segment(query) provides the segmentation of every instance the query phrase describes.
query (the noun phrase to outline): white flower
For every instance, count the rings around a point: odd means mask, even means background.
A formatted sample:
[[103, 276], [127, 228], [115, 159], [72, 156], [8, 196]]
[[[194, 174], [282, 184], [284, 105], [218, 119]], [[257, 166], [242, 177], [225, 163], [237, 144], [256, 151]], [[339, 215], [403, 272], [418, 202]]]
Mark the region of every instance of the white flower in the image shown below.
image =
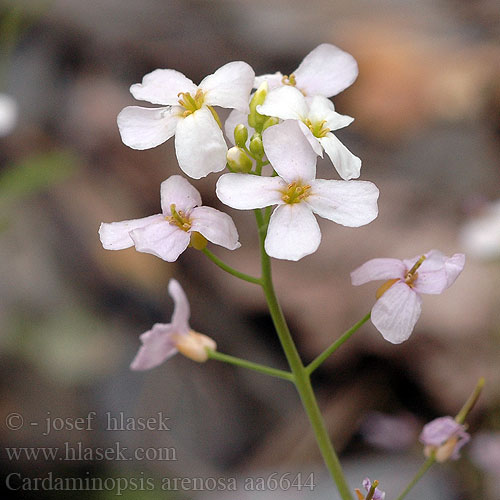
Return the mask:
[[303, 94], [309, 96], [320, 95], [331, 97], [336, 95], [348, 87], [356, 80], [358, 73], [358, 67], [356, 61], [352, 56], [333, 45], [324, 43], [318, 46], [306, 56], [295, 71], [289, 76], [279, 73], [263, 75], [255, 78], [254, 88], [258, 88], [263, 81], [267, 81], [270, 89], [276, 88], [283, 85], [296, 86]]
[[268, 159], [280, 177], [263, 177], [247, 174], [230, 173], [222, 175], [217, 184], [217, 195], [222, 202], [231, 207], [238, 209], [252, 209], [278, 205], [271, 216], [265, 242], [265, 251], [272, 257], [295, 261], [316, 251], [320, 243], [321, 235], [315, 214], [346, 226], [355, 227], [367, 224], [376, 218], [378, 212], [377, 203], [379, 192], [374, 183], [363, 181], [341, 181], [316, 179], [316, 155], [295, 121], [286, 121], [281, 124], [268, 128], [263, 134], [264, 148]]
[[15, 126], [17, 122], [18, 118], [18, 107], [17, 103], [11, 96], [4, 94], [0, 93], [0, 137], [4, 137], [11, 133]]
[[189, 303], [181, 286], [175, 279], [171, 279], [168, 288], [170, 295], [174, 301], [174, 310], [171, 324], [155, 324], [152, 329], [144, 333], [140, 337], [142, 345], [130, 366], [131, 370], [147, 370], [155, 367], [179, 352], [197, 362], [205, 362], [208, 357], [206, 349], [216, 350], [216, 343], [208, 336], [192, 331], [189, 325], [190, 308]]
[[214, 73], [204, 78], [198, 87], [180, 72], [169, 69], [158, 69], [146, 75], [141, 84], [133, 84], [130, 89], [135, 98], [164, 106], [160, 108], [148, 108], [133, 106], [127, 107], [120, 112], [117, 120], [123, 142], [132, 148], [141, 150], [155, 147], [163, 143], [175, 134], [175, 145], [177, 158], [181, 169], [189, 176], [197, 179], [225, 168], [227, 147], [220, 127], [212, 111], [211, 106], [218, 106], [237, 109], [243, 112], [248, 111], [248, 101], [254, 78], [254, 72], [248, 64], [240, 61], [225, 64]]
[[332, 132], [350, 124], [355, 119], [335, 112], [333, 103], [325, 97], [321, 96], [306, 99], [301, 92], [295, 88], [285, 86], [272, 91], [267, 96], [264, 104], [257, 106], [257, 111], [263, 115], [273, 116], [286, 120], [290, 119], [299, 121], [301, 129], [306, 136], [315, 152], [322, 157], [323, 148], [331, 160], [340, 176], [346, 180], [360, 177], [361, 160], [350, 152], [336, 137]]
[[199, 193], [187, 180], [175, 174], [161, 184], [161, 201], [162, 213], [139, 219], [108, 223], [102, 223], [99, 230], [100, 238], [104, 248], [110, 250], [118, 250], [128, 248], [135, 245], [137, 251], [152, 254], [168, 262], [173, 262], [189, 245], [193, 237], [199, 237], [200, 233], [207, 240], [231, 250], [239, 248], [238, 235], [237, 230], [230, 216], [213, 208], [201, 206], [201, 197]]

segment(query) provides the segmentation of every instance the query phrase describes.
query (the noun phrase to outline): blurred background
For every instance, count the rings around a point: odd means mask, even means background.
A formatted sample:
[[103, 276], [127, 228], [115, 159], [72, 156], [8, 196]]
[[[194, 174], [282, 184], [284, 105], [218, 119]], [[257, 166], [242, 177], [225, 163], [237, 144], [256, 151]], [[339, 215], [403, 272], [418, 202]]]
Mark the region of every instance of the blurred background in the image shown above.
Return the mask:
[[[481, 438], [464, 448], [461, 461], [433, 468], [407, 499], [500, 500], [500, 213], [490, 204], [500, 197], [500, 5], [498, 0], [382, 0], [254, 1], [228, 0], [4, 0], [0, 2], [0, 106], [5, 108], [0, 140], [0, 462], [4, 495], [13, 498], [96, 498], [173, 499], [332, 498], [331, 487], [297, 396], [290, 384], [212, 361], [199, 366], [180, 356], [147, 373], [130, 372], [128, 367], [139, 346], [139, 335], [157, 322], [169, 322], [173, 306], [166, 287], [171, 276], [179, 279], [192, 304], [191, 327], [215, 338], [222, 352], [286, 368], [260, 289], [224, 274], [198, 252], [189, 249], [173, 265], [131, 249], [118, 252], [103, 251], [97, 232], [100, 223], [141, 217], [159, 212], [159, 183], [178, 171], [172, 141], [148, 151], [135, 151], [122, 144], [115, 121], [121, 108], [135, 103], [128, 87], [156, 68], [176, 68], [196, 82], [228, 61], [245, 60], [259, 73], [291, 73], [309, 51], [322, 42], [334, 43], [357, 58], [361, 74], [353, 86], [334, 99], [337, 110], [357, 120], [337, 135], [363, 162], [362, 179], [373, 181], [381, 190], [379, 219], [355, 231], [320, 220], [323, 238], [319, 251], [297, 263], [274, 261], [275, 285], [303, 359], [309, 361], [372, 308], [376, 284], [353, 288], [348, 273], [371, 257], [408, 258], [436, 247], [445, 253], [467, 252], [467, 266], [455, 285], [441, 296], [424, 297], [423, 313], [410, 340], [398, 346], [388, 344], [369, 323], [319, 369], [314, 381], [331, 436], [341, 455], [353, 489], [367, 476], [379, 480], [389, 499], [395, 498], [424, 460], [417, 436], [425, 422], [439, 416], [456, 414], [481, 375], [487, 378], [487, 388], [469, 419], [471, 433]], [[216, 247], [215, 254], [243, 271], [258, 274], [258, 249], [252, 213], [223, 208], [214, 193], [216, 173], [194, 183], [206, 205], [222, 208], [234, 217], [243, 247], [235, 253]], [[288, 491], [244, 491], [244, 481], [300, 470], [303, 483], [312, 473], [316, 488], [292, 488]], [[94, 451], [76, 459], [8, 455], [7, 447], [78, 447]], [[111, 431], [108, 417], [155, 417], [168, 416], [169, 429]], [[150, 457], [142, 460], [100, 460], [94, 450], [116, 446], [152, 448]], [[62, 491], [49, 484], [35, 486], [35, 478], [101, 478], [105, 486]], [[209, 481], [198, 491], [168, 482], [177, 478], [219, 478], [219, 484], [237, 481], [238, 491], [212, 491]], [[331, 166], [320, 164], [320, 176], [332, 178]], [[171, 450], [167, 461], [153, 453], [159, 448]], [[47, 419], [55, 425], [45, 431]]]

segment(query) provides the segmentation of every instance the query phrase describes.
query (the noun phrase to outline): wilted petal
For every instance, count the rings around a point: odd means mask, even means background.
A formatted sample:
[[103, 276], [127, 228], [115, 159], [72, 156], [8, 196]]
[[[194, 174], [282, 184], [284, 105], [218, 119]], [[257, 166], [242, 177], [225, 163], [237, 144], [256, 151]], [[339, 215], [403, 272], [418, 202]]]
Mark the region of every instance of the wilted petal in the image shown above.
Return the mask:
[[134, 149], [141, 150], [152, 148], [161, 144], [174, 135], [178, 124], [181, 118], [177, 113], [177, 108], [147, 108], [134, 106], [130, 106], [123, 109], [119, 114], [117, 118], [117, 122], [122, 140], [124, 144]]
[[178, 105], [179, 93], [190, 93], [194, 95], [197, 89], [196, 85], [188, 78], [178, 71], [170, 69], [158, 69], [144, 76], [141, 84], [135, 84], [130, 87], [130, 91], [134, 97], [139, 100], [144, 100], [154, 104], [167, 105]]
[[233, 250], [241, 246], [238, 240], [238, 233], [235, 225], [231, 217], [227, 214], [210, 207], [197, 207], [192, 211], [191, 218], [192, 223], [191, 230], [201, 233], [205, 238], [213, 243], [228, 249]]
[[339, 93], [352, 84], [358, 76], [358, 67], [356, 61], [352, 56], [333, 45], [329, 44], [321, 44], [307, 55], [294, 73], [297, 81], [297, 87], [308, 95], [322, 95], [327, 97], [331, 97]]
[[278, 117], [285, 120], [289, 119], [296, 120], [303, 120], [307, 118], [308, 108], [305, 98], [301, 92], [295, 88], [290, 86], [283, 86], [268, 93], [263, 104], [257, 106], [257, 111], [262, 115]]
[[226, 164], [226, 159], [227, 147], [221, 130], [208, 108], [201, 108], [180, 121], [177, 127], [175, 139], [176, 154], [180, 168], [189, 176], [195, 179], [203, 178], [210, 173], [220, 171], [224, 169]]
[[248, 119], [248, 114], [237, 110], [232, 110], [224, 124], [224, 129], [226, 136], [233, 145], [235, 144], [234, 137], [234, 131], [237, 125], [242, 124], [247, 128], [249, 139], [256, 131], [248, 125], [247, 117]]
[[327, 154], [330, 158], [334, 166], [339, 174], [344, 180], [348, 180], [358, 178], [360, 174], [361, 164], [361, 160], [347, 149], [333, 133], [329, 132], [326, 136], [319, 139], [319, 141]]
[[420, 296], [404, 283], [398, 282], [391, 286], [377, 301], [371, 311], [371, 320], [374, 325], [381, 333], [384, 339], [394, 344], [398, 344], [408, 339], [421, 313], [421, 300]]
[[163, 213], [167, 215], [171, 215], [171, 211], [170, 208], [171, 204], [175, 204], [176, 211], [182, 210], [184, 212], [192, 209], [193, 207], [201, 205], [202, 202], [200, 194], [197, 189], [192, 186], [186, 179], [179, 175], [174, 175], [162, 182], [160, 190], [161, 196], [161, 204]]
[[190, 240], [190, 235], [177, 226], [166, 221], [161, 221], [136, 230], [130, 233], [133, 240], [137, 251], [152, 254], [168, 262], [174, 262], [184, 250], [188, 247]]
[[216, 193], [219, 199], [225, 204], [233, 208], [245, 210], [247, 209], [262, 208], [276, 204], [283, 203], [282, 198], [282, 191], [287, 185], [285, 181], [278, 177], [262, 177], [248, 174], [238, 173], [229, 173], [221, 176], [218, 181], [216, 187]]
[[208, 76], [200, 83], [199, 87], [206, 93], [205, 100], [206, 105], [220, 106], [226, 108], [235, 108], [242, 112], [248, 112], [248, 106], [250, 93], [254, 82], [255, 75], [253, 70], [247, 63], [240, 61], [234, 61], [226, 64], [220, 68], [213, 74]]
[[131, 247], [135, 244], [130, 235], [131, 231], [138, 229], [165, 219], [162, 214], [156, 214], [145, 218], [108, 223], [101, 223], [99, 230], [99, 234], [101, 242], [104, 248], [108, 250], [119, 250]]
[[172, 326], [177, 333], [188, 333], [190, 329], [188, 321], [190, 316], [190, 306], [184, 291], [178, 281], [174, 279], [170, 279], [168, 287], [168, 291], [174, 302], [174, 309], [172, 317]]
[[271, 216], [265, 243], [265, 249], [268, 255], [275, 258], [296, 261], [316, 251], [321, 241], [321, 234], [319, 226], [311, 210], [303, 203], [296, 203], [294, 204], [287, 204], [277, 207]]
[[404, 279], [407, 270], [406, 267], [401, 260], [390, 258], [376, 258], [368, 261], [350, 273], [352, 285], [356, 286], [364, 284], [371, 281], [395, 279], [397, 278]]
[[140, 337], [142, 345], [130, 366], [131, 370], [147, 370], [156, 367], [178, 352], [174, 343], [175, 331], [170, 324], [155, 324], [152, 329], [142, 334]]
[[318, 179], [311, 182], [311, 195], [305, 199], [305, 203], [310, 206], [313, 211], [320, 216], [345, 226], [354, 227], [358, 227], [367, 224], [372, 221], [377, 217], [378, 213], [377, 201], [379, 193], [378, 188], [372, 183], [368, 181], [342, 181]]
[[277, 72], [273, 74], [266, 74], [259, 76], [255, 77], [253, 88], [257, 89], [263, 82], [267, 81], [269, 90], [272, 90], [279, 87], [283, 85], [282, 83], [283, 75], [281, 72]]
[[296, 121], [288, 120], [280, 124], [270, 127], [264, 131], [262, 138], [265, 152], [268, 159], [276, 171], [286, 182], [290, 183], [299, 180], [305, 182], [309, 182], [316, 178], [316, 154]]

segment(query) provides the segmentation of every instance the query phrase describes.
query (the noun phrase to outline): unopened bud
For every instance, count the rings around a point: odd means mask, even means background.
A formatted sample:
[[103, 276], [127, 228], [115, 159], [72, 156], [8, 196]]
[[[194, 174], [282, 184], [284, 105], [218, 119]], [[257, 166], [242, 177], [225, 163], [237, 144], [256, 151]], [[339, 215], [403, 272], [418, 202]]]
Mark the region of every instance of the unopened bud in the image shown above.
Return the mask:
[[251, 138], [249, 148], [252, 154], [259, 158], [262, 158], [264, 154], [264, 150], [263, 146], [262, 137], [260, 133], [255, 133]]
[[237, 146], [235, 146], [229, 149], [226, 156], [227, 162], [232, 170], [236, 172], [249, 173], [253, 165], [251, 160], [243, 149]]
[[197, 250], [202, 250], [207, 247], [208, 242], [206, 238], [200, 233], [196, 231], [192, 231], [191, 234], [190, 242], [190, 246], [196, 249]]
[[192, 331], [187, 334], [180, 335], [176, 343], [176, 347], [180, 353], [196, 362], [203, 362], [207, 361], [208, 357], [206, 350], [207, 348], [215, 351], [217, 347], [215, 341], [206, 335]]
[[266, 98], [268, 91], [268, 84], [265, 80], [259, 87], [254, 94], [249, 104], [250, 112], [248, 117], [248, 121], [249, 125], [258, 131], [261, 131], [263, 125], [267, 118], [256, 111], [257, 106], [263, 104]]
[[262, 128], [262, 132], [263, 131], [270, 127], [279, 123], [279, 119], [276, 117], [269, 117], [264, 123]]
[[235, 127], [234, 132], [234, 136], [235, 144], [240, 147], [245, 147], [247, 139], [248, 139], [248, 131], [244, 124], [239, 124]]

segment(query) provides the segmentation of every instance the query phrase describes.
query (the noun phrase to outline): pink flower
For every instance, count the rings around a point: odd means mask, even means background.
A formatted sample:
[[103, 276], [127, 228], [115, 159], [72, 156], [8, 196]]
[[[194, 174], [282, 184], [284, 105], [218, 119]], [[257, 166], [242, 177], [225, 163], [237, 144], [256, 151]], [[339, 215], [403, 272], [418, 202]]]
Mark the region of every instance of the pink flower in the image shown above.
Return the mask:
[[100, 238], [104, 248], [110, 250], [118, 250], [128, 248], [135, 245], [137, 251], [152, 254], [166, 261], [171, 262], [175, 261], [184, 250], [195, 240], [210, 241], [231, 250], [239, 248], [238, 235], [237, 230], [230, 216], [213, 208], [201, 206], [201, 197], [199, 193], [187, 180], [180, 176], [175, 175], [170, 177], [161, 184], [161, 201], [162, 213], [139, 219], [108, 223], [102, 223], [99, 230]]
[[371, 310], [371, 321], [385, 339], [392, 343], [397, 344], [408, 339], [421, 313], [421, 299], [420, 294], [439, 294], [452, 285], [463, 269], [466, 257], [462, 254], [455, 254], [451, 257], [447, 257], [437, 250], [432, 250], [423, 256], [407, 260], [401, 260], [389, 258], [378, 258], [370, 260], [352, 272], [351, 277], [352, 284], [356, 286], [375, 280], [388, 280], [377, 292], [377, 301]]
[[132, 370], [147, 370], [157, 366], [179, 352], [195, 361], [202, 362], [206, 361], [208, 357], [206, 349], [216, 350], [216, 344], [211, 338], [191, 330], [188, 322], [190, 314], [190, 307], [183, 289], [176, 280], [171, 279], [168, 287], [169, 293], [174, 301], [174, 310], [171, 324], [155, 324], [152, 329], [144, 333], [140, 337], [142, 345], [130, 366]]
[[420, 435], [419, 440], [425, 445], [424, 452], [427, 457], [435, 452], [435, 457], [438, 462], [442, 462], [451, 459], [455, 460], [459, 458], [459, 449], [470, 440], [470, 436], [465, 430], [464, 425], [458, 423], [451, 416], [444, 416], [436, 419], [425, 425]]

